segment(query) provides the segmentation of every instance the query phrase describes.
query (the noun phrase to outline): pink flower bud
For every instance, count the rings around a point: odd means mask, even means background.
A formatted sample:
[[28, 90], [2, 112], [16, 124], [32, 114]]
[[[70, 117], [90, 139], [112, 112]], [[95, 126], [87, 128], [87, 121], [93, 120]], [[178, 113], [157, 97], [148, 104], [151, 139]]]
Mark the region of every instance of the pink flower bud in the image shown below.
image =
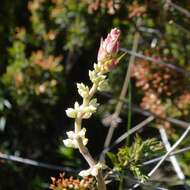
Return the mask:
[[105, 40], [101, 39], [100, 46], [98, 53], [98, 54], [97, 58], [98, 62], [108, 61], [112, 62], [112, 58], [115, 63], [115, 61], [114, 59], [119, 50], [119, 44], [120, 30], [116, 28], [113, 29], [112, 29], [110, 33], [107, 36]]

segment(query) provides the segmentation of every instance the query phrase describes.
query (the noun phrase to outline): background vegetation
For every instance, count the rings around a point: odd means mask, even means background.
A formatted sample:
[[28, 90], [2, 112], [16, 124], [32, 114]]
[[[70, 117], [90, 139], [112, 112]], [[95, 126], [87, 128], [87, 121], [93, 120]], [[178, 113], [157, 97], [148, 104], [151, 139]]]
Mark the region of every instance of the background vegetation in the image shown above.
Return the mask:
[[[180, 136], [190, 121], [190, 90], [189, 86], [190, 66], [189, 62], [190, 54], [190, 5], [188, 0], [181, 1], [157, 0], [146, 0], [140, 1], [122, 0], [25, 0], [20, 1], [2, 0], [0, 10], [0, 104], [0, 151], [2, 155], [7, 154], [70, 168], [75, 170], [74, 174], [68, 171], [68, 176], [77, 174], [76, 168], [81, 169], [88, 166], [78, 152], [64, 147], [62, 140], [65, 136], [65, 132], [71, 129], [72, 122], [65, 115], [65, 109], [71, 106], [77, 98], [75, 82], [88, 82], [88, 71], [95, 62], [101, 36], [105, 35], [111, 28], [116, 27], [120, 28], [122, 32], [121, 47], [128, 51], [122, 63], [110, 75], [110, 88], [107, 93], [97, 94], [102, 104], [97, 115], [92, 120], [85, 123], [88, 127], [88, 136], [90, 140], [88, 146], [94, 156], [98, 157], [101, 152], [108, 129], [105, 124], [109, 125], [109, 119], [104, 118], [113, 113], [122, 87], [131, 54], [136, 53], [131, 51], [134, 41], [135, 35], [139, 33], [138, 48], [138, 54], [132, 67], [131, 79], [129, 85], [128, 94], [125, 98], [126, 103], [123, 107], [120, 117], [120, 123], [114, 134], [114, 139], [146, 118], [146, 110], [157, 118], [138, 132], [142, 139], [150, 137], [155, 137], [160, 140], [159, 128], [164, 128], [167, 132], [170, 142], [174, 143]], [[40, 167], [36, 167], [21, 163], [16, 163], [6, 159], [1, 159], [0, 189], [6, 190], [13, 189], [24, 189], [33, 190], [48, 189], [50, 182], [50, 176], [58, 176], [60, 171]], [[166, 163], [159, 171], [153, 184], [163, 185], [174, 189], [176, 185], [184, 183], [177, 179], [171, 164]], [[177, 157], [180, 165], [186, 177], [185, 184], [189, 184], [190, 174], [190, 153], [186, 152]], [[126, 145], [133, 145], [136, 137], [132, 135]], [[186, 138], [180, 147], [187, 147], [190, 139]], [[135, 106], [145, 115], [132, 111]], [[115, 189], [118, 183], [114, 182], [109, 188]], [[144, 168], [145, 175], [153, 166]], [[144, 188], [154, 189], [153, 186]], [[118, 147], [127, 143], [123, 142]], [[112, 150], [117, 153], [117, 148]]]

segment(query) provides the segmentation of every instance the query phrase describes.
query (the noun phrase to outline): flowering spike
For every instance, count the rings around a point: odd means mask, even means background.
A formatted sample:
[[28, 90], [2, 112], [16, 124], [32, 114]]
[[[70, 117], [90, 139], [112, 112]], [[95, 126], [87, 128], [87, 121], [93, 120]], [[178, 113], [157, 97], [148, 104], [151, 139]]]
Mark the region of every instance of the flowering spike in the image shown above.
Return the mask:
[[105, 40], [101, 39], [97, 58], [98, 62], [94, 64], [94, 70], [89, 71], [89, 77], [93, 85], [90, 88], [82, 83], [77, 83], [78, 92], [80, 96], [81, 96], [83, 100], [81, 105], [76, 101], [73, 108], [68, 108], [66, 111], [67, 116], [75, 119], [75, 130], [67, 132], [68, 139], [62, 140], [66, 147], [78, 148], [85, 159], [89, 162], [90, 168], [86, 170], [80, 172], [79, 175], [84, 176], [92, 175], [96, 177], [98, 182], [98, 189], [106, 190], [106, 186], [103, 178], [101, 174], [103, 168], [101, 163], [96, 163], [92, 158], [86, 146], [89, 140], [85, 137], [86, 129], [84, 128], [81, 129], [82, 125], [82, 119], [89, 119], [93, 113], [95, 113], [99, 104], [97, 103], [97, 99], [93, 97], [96, 92], [104, 90], [108, 88], [108, 85], [106, 73], [108, 72], [116, 66], [121, 58], [117, 55], [119, 50], [119, 45], [120, 30], [114, 27], [107, 36]]

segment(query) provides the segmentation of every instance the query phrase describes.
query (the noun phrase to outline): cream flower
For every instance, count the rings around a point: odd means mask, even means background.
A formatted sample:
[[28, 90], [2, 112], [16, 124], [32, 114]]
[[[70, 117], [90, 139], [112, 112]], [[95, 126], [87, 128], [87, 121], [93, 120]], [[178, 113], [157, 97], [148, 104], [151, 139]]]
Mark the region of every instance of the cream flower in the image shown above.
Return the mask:
[[68, 137], [68, 139], [63, 140], [64, 145], [68, 147], [74, 148], [78, 148], [78, 138], [81, 138], [84, 145], [84, 146], [88, 143], [88, 139], [86, 137], [85, 139], [86, 129], [85, 128], [81, 129], [78, 133], [73, 132], [75, 131], [70, 131], [66, 133]]
[[85, 177], [90, 175], [95, 176], [96, 176], [98, 175], [98, 171], [101, 169], [103, 169], [103, 165], [101, 163], [97, 163], [96, 165], [86, 170], [82, 170], [79, 174], [81, 177]]

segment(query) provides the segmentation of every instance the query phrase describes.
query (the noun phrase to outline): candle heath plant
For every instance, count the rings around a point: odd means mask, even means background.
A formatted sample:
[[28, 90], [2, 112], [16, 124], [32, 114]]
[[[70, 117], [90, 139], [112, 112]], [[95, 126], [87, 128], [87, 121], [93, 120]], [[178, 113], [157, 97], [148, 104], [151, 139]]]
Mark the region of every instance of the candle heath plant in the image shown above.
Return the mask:
[[118, 54], [119, 50], [119, 44], [120, 30], [114, 27], [104, 40], [101, 39], [98, 53], [97, 58], [97, 63], [94, 64], [94, 69], [89, 71], [89, 76], [91, 83], [92, 81], [92, 86], [90, 87], [82, 83], [77, 83], [78, 92], [82, 99], [82, 104], [79, 104], [79, 102], [74, 102], [74, 108], [68, 108], [66, 111], [67, 116], [75, 120], [74, 125], [74, 130], [67, 132], [68, 139], [63, 140], [65, 146], [74, 148], [79, 149], [80, 152], [89, 164], [90, 168], [82, 171], [78, 174], [83, 177], [91, 175], [96, 177], [98, 186], [98, 189], [106, 189], [105, 183], [103, 179], [102, 174], [103, 165], [100, 163], [95, 161], [90, 154], [86, 146], [88, 142], [88, 138], [85, 136], [86, 132], [86, 128], [82, 127], [82, 119], [89, 119], [92, 115], [92, 114], [96, 112], [98, 106], [97, 99], [93, 97], [97, 91], [104, 91], [108, 86], [108, 80], [106, 74], [116, 67], [123, 55], [119, 56]]

